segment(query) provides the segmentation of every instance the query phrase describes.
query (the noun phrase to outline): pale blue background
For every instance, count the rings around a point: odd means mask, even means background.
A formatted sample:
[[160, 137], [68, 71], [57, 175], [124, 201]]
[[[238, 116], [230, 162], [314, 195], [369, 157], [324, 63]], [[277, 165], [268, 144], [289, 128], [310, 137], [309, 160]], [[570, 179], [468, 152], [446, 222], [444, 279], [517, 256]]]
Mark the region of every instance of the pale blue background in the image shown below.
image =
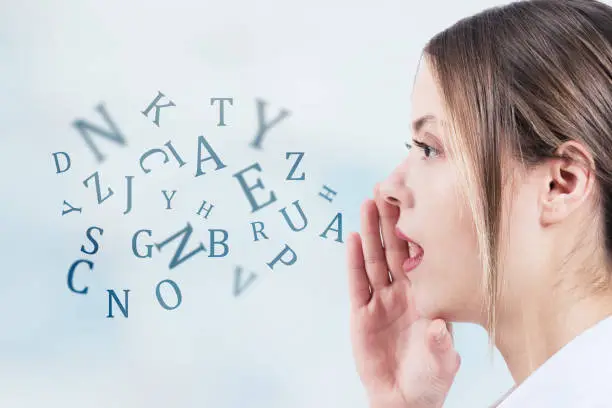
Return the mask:
[[[366, 399], [355, 370], [350, 348], [344, 245], [318, 237], [339, 210], [344, 214], [344, 235], [358, 228], [358, 205], [406, 153], [402, 143], [409, 137], [410, 93], [421, 48], [429, 38], [458, 19], [499, 3], [491, 1], [308, 1], [119, 1], [67, 0], [51, 2], [5, 1], [0, 8], [0, 67], [2, 143], [0, 247], [2, 251], [0, 407], [57, 407], [366, 408]], [[485, 331], [473, 325], [456, 325], [457, 347], [464, 360], [447, 402], [448, 407], [486, 407], [513, 384], [500, 355], [488, 358]], [[201, 253], [173, 270], [167, 269], [174, 247], [153, 254], [153, 259], [136, 259], [131, 252], [131, 235], [140, 228], [151, 228], [158, 242], [184, 227], [188, 220], [195, 228], [194, 236], [208, 245], [208, 228], [225, 228], [230, 232], [231, 252], [225, 259], [210, 259]], [[99, 165], [71, 123], [76, 117], [103, 123], [94, 108], [101, 100], [128, 140], [125, 148], [97, 138], [107, 160]], [[279, 201], [251, 216], [248, 203], [232, 174], [256, 161], [261, 163], [263, 183], [276, 192]], [[262, 152], [247, 147], [257, 129], [255, 98], [266, 99], [272, 116], [284, 107], [292, 114], [267, 134]], [[146, 176], [138, 169], [138, 157], [148, 149], [161, 146], [170, 139], [188, 164], [180, 169], [175, 162], [162, 166], [151, 158], [152, 173]], [[209, 161], [204, 167], [208, 174], [194, 179], [198, 135], [205, 135], [228, 167], [215, 174]], [[155, 300], [155, 284], [170, 277], [182, 288], [183, 304], [174, 311], [165, 311]], [[130, 289], [130, 318], [107, 319], [106, 289]], [[298, 199], [310, 221], [305, 231], [291, 232], [278, 210]], [[159, 129], [140, 113], [161, 90], [178, 105], [163, 112]], [[90, 286], [86, 297], [70, 293], [65, 282], [70, 263], [83, 256], [95, 262], [94, 272], [79, 268], [74, 284]], [[93, 190], [84, 189], [82, 181], [97, 169], [116, 194], [99, 207]], [[234, 265], [259, 273], [256, 282], [239, 299], [232, 296]], [[294, 150], [307, 152], [299, 170], [307, 173], [305, 182], [284, 182], [290, 166], [283, 153]], [[79, 252], [88, 226], [103, 227], [100, 253], [89, 257]], [[271, 271], [265, 266], [287, 242], [298, 252], [298, 263]], [[234, 97], [234, 105], [226, 111], [227, 128], [217, 127], [217, 107], [210, 107], [210, 97]], [[56, 176], [51, 152], [69, 151], [73, 163], [69, 172]], [[264, 220], [270, 241], [253, 243], [248, 222]], [[125, 175], [135, 175], [133, 212], [125, 217]], [[216, 205], [207, 221], [194, 215], [204, 198]], [[84, 207], [82, 214], [61, 215], [63, 199]], [[332, 204], [317, 196], [324, 183], [339, 192]], [[178, 190], [168, 211], [161, 189]]]

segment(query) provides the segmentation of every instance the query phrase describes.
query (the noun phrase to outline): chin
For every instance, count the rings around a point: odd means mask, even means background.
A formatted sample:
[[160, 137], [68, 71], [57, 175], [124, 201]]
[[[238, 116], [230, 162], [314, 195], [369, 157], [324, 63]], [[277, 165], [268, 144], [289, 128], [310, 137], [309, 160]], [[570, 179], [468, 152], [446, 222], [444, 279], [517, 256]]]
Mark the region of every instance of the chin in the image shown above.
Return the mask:
[[416, 309], [420, 316], [429, 320], [442, 319], [446, 321], [457, 321], [458, 315], [457, 310], [447, 303], [449, 296], [441, 293], [436, 293], [435, 290], [425, 290], [425, 288], [421, 288], [413, 283], [412, 288]]
[[432, 291], [423, 290], [416, 285], [413, 285], [413, 294], [416, 308], [420, 316], [430, 319], [434, 319], [440, 317], [441, 314], [444, 314], [444, 308], [439, 298], [434, 295], [432, 297]]

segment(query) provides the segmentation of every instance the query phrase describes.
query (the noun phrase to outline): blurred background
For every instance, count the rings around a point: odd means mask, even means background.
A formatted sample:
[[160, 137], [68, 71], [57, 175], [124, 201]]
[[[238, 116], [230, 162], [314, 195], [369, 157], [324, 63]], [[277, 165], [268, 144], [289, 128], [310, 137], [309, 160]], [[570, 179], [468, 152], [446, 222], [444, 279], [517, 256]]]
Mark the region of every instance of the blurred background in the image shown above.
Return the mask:
[[[359, 205], [406, 154], [403, 142], [410, 139], [410, 94], [422, 47], [430, 37], [461, 18], [502, 3], [493, 1], [321, 1], [123, 1], [64, 0], [52, 2], [4, 1], [0, 8], [0, 68], [2, 141], [0, 221], [2, 329], [0, 336], [0, 407], [62, 407], [367, 408], [367, 400], [354, 367], [350, 346], [344, 245], [333, 230], [321, 237], [338, 212], [342, 213], [342, 240], [359, 226]], [[457, 347], [463, 362], [445, 407], [487, 407], [513, 385], [501, 356], [488, 354], [486, 333], [479, 326], [455, 324]], [[194, 229], [184, 255], [203, 243], [209, 251], [209, 229], [226, 229], [231, 252], [224, 258], [212, 258], [201, 252], [172, 269], [168, 266], [179, 243], [177, 239], [145, 259], [132, 254], [132, 237], [138, 229], [151, 229], [151, 236], [140, 234], [137, 245], [140, 252], [185, 228], [188, 222]], [[105, 159], [100, 163], [73, 123], [80, 118], [105, 130], [109, 127], [97, 109], [101, 103], [125, 139], [125, 146], [94, 134], [93, 139]], [[265, 189], [252, 192], [262, 204], [273, 190], [277, 200], [255, 213], [233, 174], [257, 163], [262, 170], [244, 173], [250, 185], [261, 179]], [[155, 294], [159, 281], [172, 279], [181, 290], [182, 303], [172, 311], [162, 308]], [[185, 163], [182, 167], [173, 157], [164, 165], [159, 155], [146, 160], [151, 173], [142, 173], [138, 159], [149, 149], [163, 147], [169, 140]], [[259, 128], [257, 100], [264, 100], [267, 123], [284, 110], [289, 113], [265, 134], [260, 149], [250, 148]], [[206, 174], [196, 177], [199, 136], [204, 136], [226, 166], [220, 170], [210, 159], [201, 165]], [[298, 200], [309, 223], [301, 232], [291, 231], [279, 210], [285, 207], [298, 220], [293, 201]], [[123, 291], [129, 289], [128, 319], [114, 306], [114, 318], [107, 318], [109, 288], [123, 300]], [[69, 267], [77, 259], [91, 260], [93, 269], [81, 264], [74, 275], [75, 288], [89, 287], [87, 295], [72, 293], [66, 284]], [[153, 122], [155, 110], [142, 114], [160, 91], [176, 105], [160, 110], [159, 128]], [[272, 271], [267, 266], [287, 244], [295, 251], [298, 261], [289, 266], [277, 263]], [[98, 171], [103, 195], [110, 186], [115, 193], [99, 205], [92, 179], [87, 189], [82, 181]], [[302, 181], [285, 180], [293, 164], [284, 154], [289, 151], [305, 153], [295, 175], [306, 174]], [[70, 154], [71, 168], [57, 175], [52, 153], [62, 151]], [[81, 246], [92, 250], [85, 231], [96, 225], [104, 234], [94, 233], [100, 249], [91, 256], [80, 251]], [[237, 297], [234, 292], [235, 268], [243, 268], [242, 281], [255, 278]], [[219, 126], [219, 104], [211, 105], [210, 98], [234, 98], [224, 109], [225, 126]], [[250, 222], [263, 221], [267, 238], [254, 243]], [[132, 211], [126, 215], [126, 176], [133, 176]], [[176, 296], [168, 284], [160, 290], [168, 305], [176, 305]], [[214, 205], [207, 219], [197, 213], [204, 200]], [[319, 196], [325, 184], [337, 193], [331, 202]], [[63, 200], [83, 210], [62, 216]], [[161, 190], [176, 191], [169, 210]]]

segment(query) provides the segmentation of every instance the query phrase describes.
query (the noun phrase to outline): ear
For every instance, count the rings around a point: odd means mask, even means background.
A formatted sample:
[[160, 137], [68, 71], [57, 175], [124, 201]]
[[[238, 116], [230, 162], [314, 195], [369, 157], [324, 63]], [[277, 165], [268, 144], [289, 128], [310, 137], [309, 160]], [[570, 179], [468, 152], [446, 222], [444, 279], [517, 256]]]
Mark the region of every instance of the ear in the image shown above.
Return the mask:
[[545, 180], [547, 184], [542, 199], [541, 221], [545, 224], [551, 224], [563, 221], [586, 201], [592, 193], [595, 179], [593, 156], [585, 149], [583, 145], [575, 141], [569, 141], [562, 144], [556, 151], [556, 155], [561, 157], [550, 159], [546, 165]]

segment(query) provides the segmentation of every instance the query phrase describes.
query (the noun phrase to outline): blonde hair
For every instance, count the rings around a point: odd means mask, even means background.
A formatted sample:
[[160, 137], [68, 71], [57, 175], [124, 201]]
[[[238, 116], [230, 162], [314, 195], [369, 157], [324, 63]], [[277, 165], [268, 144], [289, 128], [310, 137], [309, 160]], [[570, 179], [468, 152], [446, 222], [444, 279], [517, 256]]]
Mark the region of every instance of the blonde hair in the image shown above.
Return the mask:
[[501, 256], [504, 252], [500, 246], [507, 242], [502, 235], [502, 205], [511, 194], [509, 170], [520, 164], [524, 170], [549, 158], [557, 157], [557, 147], [571, 139], [583, 144], [594, 157], [597, 205], [602, 211], [597, 221], [604, 226], [600, 237], [608, 257], [612, 250], [612, 8], [596, 1], [582, 0], [531, 0], [495, 7], [459, 21], [430, 40], [425, 47], [423, 53], [432, 70], [440, 90], [449, 120], [452, 157], [464, 182], [463, 191], [474, 219], [486, 293], [484, 306], [486, 313], [490, 344], [494, 344], [496, 336], [496, 307], [502, 285]]

